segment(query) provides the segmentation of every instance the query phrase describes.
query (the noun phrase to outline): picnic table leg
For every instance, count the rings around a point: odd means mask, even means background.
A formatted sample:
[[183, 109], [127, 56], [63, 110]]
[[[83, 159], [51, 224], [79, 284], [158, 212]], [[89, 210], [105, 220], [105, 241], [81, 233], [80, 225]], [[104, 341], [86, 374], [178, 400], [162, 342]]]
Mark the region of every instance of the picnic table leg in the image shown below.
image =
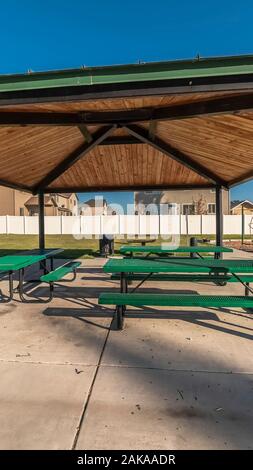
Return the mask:
[[13, 273], [11, 270], [8, 274], [9, 284], [9, 296], [3, 296], [2, 292], [0, 289], [1, 296], [3, 299], [0, 303], [7, 303], [13, 300], [14, 289], [13, 286]]
[[[251, 290], [248, 282], [246, 282], [245, 285], [245, 296], [249, 296], [250, 294], [250, 290]], [[252, 314], [253, 313], [253, 309], [251, 308], [247, 308], [246, 310], [247, 312]]]
[[[116, 308], [116, 326], [118, 330], [122, 330], [123, 329], [124, 321], [124, 315], [126, 308], [126, 306], [124, 305], [118, 305]], [[127, 293], [127, 278], [126, 273], [120, 273], [120, 292], [123, 293]]]
[[19, 283], [17, 288], [19, 295], [21, 301], [27, 303], [46, 303], [50, 302], [53, 298], [54, 292], [54, 286], [53, 282], [50, 282], [49, 287], [49, 297], [45, 299], [37, 298], [34, 295], [32, 299], [26, 299], [24, 293], [24, 277], [25, 271], [24, 273], [24, 268], [23, 268], [19, 270]]
[[249, 288], [249, 283], [247, 282], [248, 283], [244, 283], [246, 284], [245, 289], [245, 296], [249, 296], [250, 293]]
[[43, 259], [43, 263], [44, 267], [43, 269], [44, 273], [45, 276], [48, 272], [47, 267], [47, 260], [46, 257], [44, 261]]
[[24, 275], [24, 270], [23, 268], [19, 270], [19, 279], [18, 290], [19, 296], [21, 300], [22, 301], [24, 302], [25, 301], [23, 289]]
[[123, 306], [117, 305], [116, 308], [116, 329], [118, 330], [122, 330], [123, 328]]
[[9, 300], [13, 300], [13, 290], [14, 292], [13, 285], [13, 272], [10, 272], [9, 275]]

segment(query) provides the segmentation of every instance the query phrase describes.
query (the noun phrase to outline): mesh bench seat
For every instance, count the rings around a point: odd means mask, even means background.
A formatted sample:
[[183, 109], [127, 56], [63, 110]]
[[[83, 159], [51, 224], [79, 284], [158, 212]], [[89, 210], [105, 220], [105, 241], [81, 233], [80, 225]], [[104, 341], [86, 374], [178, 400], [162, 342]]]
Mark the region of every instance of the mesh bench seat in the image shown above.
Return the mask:
[[132, 293], [128, 294], [124, 293], [102, 293], [99, 297], [99, 304], [106, 305], [116, 305], [116, 315], [117, 329], [122, 329], [123, 325], [124, 313], [127, 305], [136, 307], [149, 306], [181, 307], [204, 307], [208, 308], [215, 307], [226, 308], [224, 307], [233, 308], [242, 308], [253, 309], [253, 296], [238, 296], [216, 295], [198, 295], [182, 294], [178, 295], [162, 294], [146, 294]]
[[68, 274], [72, 272], [75, 274], [77, 268], [82, 264], [79, 262], [69, 262], [64, 265], [57, 268], [53, 271], [52, 271], [47, 274], [40, 277], [41, 282], [51, 283], [52, 282], [56, 282], [60, 280]]
[[115, 305], [146, 306], [158, 306], [201, 307], [236, 307], [253, 308], [253, 297], [249, 296], [238, 296], [216, 295], [198, 295], [182, 294], [178, 295], [164, 294], [142, 294], [136, 293], [132, 294], [110, 293], [102, 293], [99, 297], [99, 304]]
[[74, 281], [76, 277], [76, 272], [77, 268], [81, 265], [81, 262], [73, 262], [71, 261], [42, 276], [40, 277], [40, 281], [43, 282], [48, 283], [50, 287], [50, 296], [48, 300], [51, 301], [53, 297], [54, 286], [54, 282], [61, 281], [64, 277], [70, 273], [74, 273], [73, 279], [70, 281]]

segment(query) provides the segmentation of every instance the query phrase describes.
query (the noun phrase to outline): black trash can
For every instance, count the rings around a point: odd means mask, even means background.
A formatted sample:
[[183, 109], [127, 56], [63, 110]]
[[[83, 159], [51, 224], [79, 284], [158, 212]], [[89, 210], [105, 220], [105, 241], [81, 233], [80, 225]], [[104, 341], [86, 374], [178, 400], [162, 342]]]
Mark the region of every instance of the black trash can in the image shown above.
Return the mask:
[[[195, 237], [191, 237], [190, 240], [190, 245], [191, 247], [196, 246], [197, 246], [198, 242], [197, 238]], [[196, 253], [192, 252], [190, 254], [191, 259], [192, 258], [196, 258], [198, 257]]]
[[114, 237], [111, 235], [103, 235], [101, 239], [100, 237], [99, 243], [99, 247], [100, 255], [104, 257], [106, 257], [109, 255], [115, 254], [114, 253]]
[[[199, 239], [198, 239], [195, 237], [191, 237], [190, 240], [190, 246], [194, 246], [194, 247], [198, 245], [198, 243], [209, 243], [210, 241], [210, 240], [205, 238]], [[190, 253], [190, 257], [193, 258], [198, 258], [198, 255], [197, 254], [193, 252], [194, 253]]]

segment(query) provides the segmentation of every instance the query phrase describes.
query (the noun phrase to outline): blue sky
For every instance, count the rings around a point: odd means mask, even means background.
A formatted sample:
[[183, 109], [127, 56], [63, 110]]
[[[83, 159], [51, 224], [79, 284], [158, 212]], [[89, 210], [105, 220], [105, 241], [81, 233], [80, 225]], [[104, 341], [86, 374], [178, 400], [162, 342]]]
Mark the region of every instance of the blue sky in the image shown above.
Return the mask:
[[[104, 65], [126, 63], [136, 63], [140, 60], [151, 61], [190, 58], [197, 55], [206, 56], [246, 54], [253, 53], [253, 37], [252, 33], [253, 5], [252, 0], [229, 0], [196, 1], [182, 0], [177, 2], [169, 0], [129, 0], [124, 2], [116, 0], [94, 0], [90, 2], [83, 0], [13, 0], [1, 3], [1, 21], [0, 36], [1, 50], [0, 73], [26, 72], [29, 68], [35, 71], [78, 67], [82, 65]], [[253, 198], [253, 182], [232, 191], [231, 198]], [[118, 193], [114, 202], [125, 202], [133, 198], [127, 193]], [[82, 199], [89, 197], [85, 195]]]

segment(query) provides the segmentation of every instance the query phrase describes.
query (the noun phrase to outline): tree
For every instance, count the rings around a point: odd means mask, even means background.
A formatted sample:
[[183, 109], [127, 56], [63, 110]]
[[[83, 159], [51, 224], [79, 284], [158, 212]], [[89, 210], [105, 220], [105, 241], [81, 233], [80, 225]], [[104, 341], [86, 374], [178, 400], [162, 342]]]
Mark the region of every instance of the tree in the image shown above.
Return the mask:
[[207, 214], [207, 202], [205, 198], [204, 198], [202, 194], [201, 196], [195, 205], [195, 209], [197, 215], [198, 214], [202, 215]]

